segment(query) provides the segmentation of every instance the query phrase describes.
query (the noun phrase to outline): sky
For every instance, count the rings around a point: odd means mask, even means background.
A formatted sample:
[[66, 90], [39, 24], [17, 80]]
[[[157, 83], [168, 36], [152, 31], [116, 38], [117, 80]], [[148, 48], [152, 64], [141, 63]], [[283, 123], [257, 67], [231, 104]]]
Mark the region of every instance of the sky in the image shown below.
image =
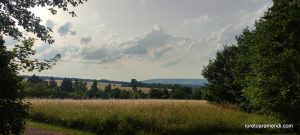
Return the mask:
[[[46, 76], [68, 77], [72, 77], [94, 79], [104, 79], [124, 81], [128, 81], [132, 78], [139, 80], [143, 80], [159, 78], [180, 78], [199, 79], [204, 77], [201, 74], [203, 67], [207, 65], [210, 59], [214, 58], [217, 51], [222, 49], [225, 44], [235, 44], [235, 36], [240, 34], [243, 29], [248, 27], [253, 29], [255, 21], [259, 19], [269, 7], [273, 4], [271, 0], [160, 0], [88, 0], [88, 2], [78, 7], [70, 9], [76, 12], [77, 17], [73, 18], [68, 14], [59, 10], [58, 14], [53, 16], [49, 11], [43, 8], [35, 8], [31, 10], [44, 21], [42, 23], [53, 30], [52, 34], [55, 40], [55, 44], [49, 45], [45, 42], [37, 41], [34, 47], [37, 51], [36, 57], [39, 59], [48, 59], [53, 57], [58, 53], [62, 55], [62, 59], [50, 70], [39, 72], [23, 72], [20, 74], [30, 75], [34, 74]], [[7, 36], [6, 41], [6, 46], [12, 46], [16, 42]]]

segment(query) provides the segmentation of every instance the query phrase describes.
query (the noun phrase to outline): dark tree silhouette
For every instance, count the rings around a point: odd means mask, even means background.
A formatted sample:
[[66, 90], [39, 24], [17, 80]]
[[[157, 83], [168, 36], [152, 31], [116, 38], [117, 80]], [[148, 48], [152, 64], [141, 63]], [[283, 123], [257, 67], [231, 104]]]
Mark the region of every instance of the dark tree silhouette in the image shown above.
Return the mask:
[[55, 77], [51, 77], [49, 81], [49, 87], [51, 88], [55, 88], [53, 89], [57, 88], [57, 83], [54, 78]]
[[98, 81], [94, 80], [92, 85], [91, 88], [88, 93], [89, 95], [89, 97], [94, 98], [96, 98], [100, 96], [100, 94], [99, 90], [97, 86], [97, 82]]
[[109, 84], [105, 87], [104, 92], [104, 96], [107, 98], [111, 98], [112, 96], [112, 91], [111, 84]]
[[159, 99], [163, 98], [164, 94], [164, 92], [160, 89], [153, 88], [155, 89], [151, 89], [149, 93], [149, 96], [150, 98]]
[[39, 77], [34, 74], [33, 76], [29, 77], [27, 81], [30, 83], [34, 84], [41, 83], [44, 81]]
[[6, 135], [10, 133], [13, 134], [20, 134], [20, 133], [24, 128], [24, 123], [23, 118], [27, 116], [28, 114], [27, 109], [28, 111], [28, 104], [24, 102], [23, 101], [23, 97], [21, 93], [21, 82], [22, 78], [18, 77], [16, 71], [16, 65], [10, 62], [14, 57], [12, 52], [8, 51], [7, 51], [1, 36], [0, 37], [0, 83], [1, 87], [0, 94], [0, 134], [2, 134]]
[[130, 86], [131, 86], [133, 91], [136, 92], [137, 92], [137, 88], [139, 84], [137, 80], [135, 79], [131, 79]]
[[74, 90], [73, 83], [71, 79], [67, 78], [66, 78], [62, 81], [60, 89], [62, 92], [73, 92]]

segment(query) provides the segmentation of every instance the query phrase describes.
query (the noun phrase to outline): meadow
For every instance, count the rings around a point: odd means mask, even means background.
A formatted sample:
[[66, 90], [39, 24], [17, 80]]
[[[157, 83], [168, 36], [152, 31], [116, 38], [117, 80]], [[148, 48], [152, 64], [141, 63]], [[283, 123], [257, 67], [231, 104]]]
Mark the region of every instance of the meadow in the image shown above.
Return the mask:
[[229, 107], [215, 105], [203, 100], [82, 100], [60, 99], [28, 99], [32, 106], [30, 110], [30, 120], [41, 122], [92, 132], [98, 134], [173, 134], [219, 134], [223, 133], [230, 134], [239, 134], [243, 133], [247, 134], [256, 133], [275, 133], [282, 132], [278, 129], [246, 129], [243, 125], [255, 123], [258, 124], [262, 123], [275, 124], [280, 123], [280, 121], [271, 117], [241, 112], [236, 109]]

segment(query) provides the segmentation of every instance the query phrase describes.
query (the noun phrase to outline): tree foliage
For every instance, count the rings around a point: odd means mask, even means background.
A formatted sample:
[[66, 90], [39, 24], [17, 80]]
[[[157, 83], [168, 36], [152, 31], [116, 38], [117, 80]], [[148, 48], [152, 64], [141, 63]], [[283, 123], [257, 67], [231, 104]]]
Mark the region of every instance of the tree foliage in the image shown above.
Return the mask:
[[234, 74], [233, 69], [236, 63], [237, 52], [238, 50], [236, 46], [225, 46], [223, 50], [217, 52], [216, 57], [214, 60], [210, 60], [208, 66], [204, 67], [202, 74], [209, 82], [205, 90], [204, 95], [207, 100], [212, 101], [220, 103], [225, 102], [234, 103], [238, 103], [240, 100], [241, 93], [241, 89], [239, 85], [235, 83], [234, 78]]
[[24, 128], [24, 124], [23, 118], [27, 116], [28, 114], [28, 103], [25, 102], [21, 99], [23, 99], [23, 95], [21, 94], [22, 88], [21, 82], [22, 78], [19, 77], [15, 71], [16, 65], [10, 62], [14, 57], [12, 52], [11, 51], [7, 51], [1, 36], [0, 37], [0, 81], [1, 85], [0, 96], [0, 134], [20, 134], [20, 133]]
[[60, 89], [62, 92], [73, 92], [74, 90], [72, 79], [66, 78], [62, 81]]
[[89, 91], [89, 97], [92, 98], [96, 98], [100, 96], [100, 92], [97, 86], [97, 82], [98, 81], [94, 80], [92, 85]]
[[34, 75], [28, 78], [27, 82], [34, 84], [35, 84], [43, 82], [43, 80], [34, 74]]
[[151, 89], [149, 93], [149, 97], [152, 98], [160, 99], [164, 97], [164, 94], [162, 90], [161, 89], [157, 89], [153, 88], [155, 89]]
[[294, 115], [300, 113], [300, 44], [300, 0], [290, 0], [286, 1], [280, 0], [274, 0], [274, 4], [255, 25], [256, 29], [252, 31], [246, 31], [237, 39], [241, 45], [241, 50], [238, 57], [238, 64], [245, 65], [247, 72], [242, 73], [243, 68], [237, 67], [237, 73], [244, 74], [240, 79], [240, 84], [243, 85], [243, 93], [249, 102], [249, 106], [254, 109], [266, 113], [278, 116], [289, 121], [300, 121], [299, 115]]
[[[36, 39], [23, 36], [28, 33], [34, 34], [37, 38], [50, 44], [54, 43], [54, 40], [51, 35], [52, 30], [40, 24], [42, 20], [29, 10], [32, 8], [39, 7], [48, 8], [52, 14], [56, 14], [58, 8], [68, 12], [73, 16], [76, 14], [72, 11], [67, 11], [70, 6], [75, 7], [87, 0], [15, 0], [0, 0], [0, 52], [0, 78], [1, 86], [6, 86], [0, 90], [0, 134], [20, 134], [24, 128], [24, 119], [27, 113], [28, 104], [24, 103], [21, 92], [22, 88], [21, 82], [21, 78], [17, 76], [19, 70], [26, 70], [31, 71], [36, 70], [40, 71], [51, 68], [60, 57], [60, 55], [56, 55], [53, 59], [45, 60], [41, 62], [37, 59], [32, 59], [36, 52], [32, 48]], [[12, 51], [7, 50], [2, 39], [2, 36], [9, 36], [22, 43], [15, 45]]]
[[48, 9], [54, 16], [57, 12], [57, 9], [61, 9], [69, 13], [73, 16], [77, 16], [76, 15], [74, 11], [70, 11], [68, 10], [70, 6], [76, 7], [80, 4], [84, 4], [82, 3], [88, 0], [41, 0], [19, 0], [15, 1], [11, 0], [1, 0], [0, 5], [0, 30], [1, 34], [2, 34], [13, 37], [16, 39], [20, 40], [20, 39], [24, 38], [24, 34], [20, 29], [20, 28], [16, 26], [20, 26], [27, 32], [35, 34], [37, 37], [43, 41], [47, 42], [50, 44], [54, 43], [53, 37], [51, 35], [52, 30], [42, 25], [41, 24], [42, 20], [33, 13], [30, 9], [36, 7], [43, 7], [48, 8]]
[[135, 79], [131, 79], [130, 85], [135, 93], [137, 90], [138, 85], [139, 87], [139, 82]]
[[57, 86], [57, 83], [54, 78], [55, 77], [51, 77], [49, 81], [49, 87], [51, 88], [55, 88], [56, 90]]
[[300, 0], [273, 0], [274, 4], [264, 15], [260, 20], [255, 23], [255, 29], [251, 30], [246, 28], [241, 35], [237, 36], [237, 47], [233, 47], [235, 51], [228, 52], [230, 57], [226, 58], [226, 51], [227, 47], [222, 51], [217, 53], [215, 61], [210, 61], [208, 66], [203, 70], [203, 75], [207, 78], [209, 82], [206, 89], [206, 94], [208, 93], [210, 100], [220, 102], [229, 102], [236, 103], [248, 111], [254, 111], [272, 115], [281, 118], [286, 121], [295, 124], [297, 130], [299, 130], [300, 118], [300, 32]]

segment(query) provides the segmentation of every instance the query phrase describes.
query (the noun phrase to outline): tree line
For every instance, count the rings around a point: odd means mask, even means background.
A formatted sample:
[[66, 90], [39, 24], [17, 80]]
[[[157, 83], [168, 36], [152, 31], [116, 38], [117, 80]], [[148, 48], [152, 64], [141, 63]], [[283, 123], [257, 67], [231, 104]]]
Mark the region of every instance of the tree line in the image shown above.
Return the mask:
[[255, 29], [245, 28], [241, 35], [236, 36], [236, 44], [230, 46], [226, 45], [222, 50], [216, 53], [215, 59], [209, 61], [209, 64], [203, 69], [202, 74], [209, 81], [203, 92], [204, 98], [212, 102], [221, 103], [229, 103], [237, 105], [242, 109], [248, 112], [256, 112], [271, 115], [280, 118], [285, 122], [294, 124], [296, 128], [293, 129], [299, 131], [300, 117], [300, 30], [300, 0], [273, 0], [274, 4], [255, 24]]
[[[98, 99], [202, 99], [202, 93], [201, 89], [194, 89], [190, 87], [186, 87], [178, 85], [151, 84], [145, 84], [136, 80], [137, 79], [132, 79], [130, 83], [129, 82], [127, 86], [131, 87], [132, 90], [122, 90], [119, 88], [112, 88], [112, 85], [116, 84], [107, 84], [103, 90], [102, 90], [97, 87], [98, 81], [94, 80], [90, 88], [87, 87], [87, 83], [77, 79], [64, 78], [60, 86], [58, 86], [56, 80], [52, 76], [48, 82], [39, 77], [34, 75], [27, 79], [27, 81], [23, 81], [24, 87], [24, 95], [29, 98], [62, 98], [85, 99], [91, 99], [89, 98]], [[149, 92], [144, 92], [138, 88], [142, 87], [146, 87], [151, 88]]]

